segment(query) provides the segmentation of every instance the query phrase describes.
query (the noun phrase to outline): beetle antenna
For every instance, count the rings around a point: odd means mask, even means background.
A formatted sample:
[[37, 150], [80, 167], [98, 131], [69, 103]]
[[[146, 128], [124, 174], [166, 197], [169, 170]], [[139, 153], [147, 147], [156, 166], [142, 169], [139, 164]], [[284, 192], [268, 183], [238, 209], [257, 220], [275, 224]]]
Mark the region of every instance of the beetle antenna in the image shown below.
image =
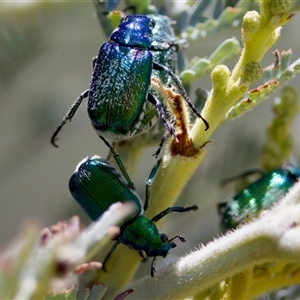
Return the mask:
[[174, 237], [169, 240], [169, 242], [170, 242], [177, 238], [182, 242], [186, 242], [186, 240], [182, 235], [178, 235]]

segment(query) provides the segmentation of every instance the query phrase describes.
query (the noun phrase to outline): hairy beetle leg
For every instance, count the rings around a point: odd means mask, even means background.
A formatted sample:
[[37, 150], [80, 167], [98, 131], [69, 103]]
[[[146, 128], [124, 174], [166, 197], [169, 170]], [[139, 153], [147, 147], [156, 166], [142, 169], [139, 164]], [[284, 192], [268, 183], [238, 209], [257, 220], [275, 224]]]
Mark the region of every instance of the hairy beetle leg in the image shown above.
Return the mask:
[[73, 104], [61, 122], [60, 126], [59, 126], [53, 134], [51, 138], [51, 143], [54, 147], [58, 147], [59, 146], [55, 143], [58, 138], [57, 137], [58, 134], [67, 121], [71, 121], [72, 118], [81, 104], [82, 100], [88, 97], [89, 93], [89, 88], [82, 93], [80, 95]]
[[204, 122], [205, 126], [206, 126], [205, 131], [209, 129], [209, 124], [200, 114], [189, 98], [184, 88], [181, 83], [176, 74], [172, 72], [169, 68], [163, 65], [157, 63], [153, 63], [153, 67], [155, 70], [162, 71], [162, 70], [168, 73], [176, 85], [179, 90], [181, 95], [182, 95], [189, 106], [194, 113]]

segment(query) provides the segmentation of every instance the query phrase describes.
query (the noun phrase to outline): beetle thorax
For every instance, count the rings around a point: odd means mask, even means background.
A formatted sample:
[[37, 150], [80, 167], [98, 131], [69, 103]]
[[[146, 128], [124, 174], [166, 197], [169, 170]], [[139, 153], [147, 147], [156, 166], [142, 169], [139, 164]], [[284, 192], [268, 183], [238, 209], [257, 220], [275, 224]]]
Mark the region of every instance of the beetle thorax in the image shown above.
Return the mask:
[[159, 256], [165, 257], [170, 249], [176, 247], [176, 244], [172, 242], [169, 242], [167, 236], [159, 233], [155, 223], [143, 216], [140, 216], [135, 219], [136, 220], [127, 226], [123, 226], [121, 236], [120, 242], [136, 250], [141, 250], [145, 251], [146, 255], [150, 257]]
[[138, 48], [149, 49], [153, 41], [152, 35], [153, 20], [146, 16], [138, 15], [131, 15], [126, 17], [112, 33], [109, 38], [109, 40], [121, 45], [129, 47], [134, 47]]

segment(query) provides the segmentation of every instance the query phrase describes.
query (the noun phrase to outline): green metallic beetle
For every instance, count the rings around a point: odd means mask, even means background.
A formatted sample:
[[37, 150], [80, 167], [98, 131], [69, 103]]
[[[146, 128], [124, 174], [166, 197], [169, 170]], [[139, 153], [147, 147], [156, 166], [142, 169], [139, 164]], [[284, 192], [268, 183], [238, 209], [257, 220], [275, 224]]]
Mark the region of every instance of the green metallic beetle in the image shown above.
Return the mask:
[[[218, 203], [218, 210], [221, 217], [221, 225], [222, 229], [233, 229], [243, 224], [259, 215], [264, 210], [268, 209], [282, 198], [288, 191], [300, 178], [300, 169], [289, 165], [285, 165], [280, 169], [276, 169], [264, 174], [261, 178], [252, 183], [232, 198], [226, 202]], [[246, 175], [253, 173], [249, 171]]]
[[179, 238], [183, 243], [186, 240], [180, 235], [176, 236], [170, 239], [164, 234], [159, 233], [155, 223], [168, 214], [172, 212], [184, 212], [197, 209], [196, 205], [185, 207], [175, 206], [166, 209], [151, 219], [147, 218], [143, 215], [148, 206], [150, 190], [151, 185], [159, 164], [156, 165], [151, 172], [148, 180], [146, 184], [146, 198], [144, 208], [141, 200], [129, 183], [125, 181], [115, 168], [106, 160], [95, 155], [84, 159], [78, 165], [69, 182], [69, 188], [71, 193], [74, 198], [93, 221], [97, 220], [109, 207], [112, 204], [118, 202], [126, 202], [130, 201], [134, 203], [136, 208], [136, 213], [120, 225], [121, 232], [116, 242], [111, 249], [103, 264], [105, 270], [105, 264], [110, 255], [120, 243], [128, 246], [133, 249], [144, 252], [149, 257], [154, 257], [151, 266], [151, 276], [154, 276], [155, 271], [153, 264], [156, 256], [166, 257], [170, 249], [177, 247], [173, 240]]

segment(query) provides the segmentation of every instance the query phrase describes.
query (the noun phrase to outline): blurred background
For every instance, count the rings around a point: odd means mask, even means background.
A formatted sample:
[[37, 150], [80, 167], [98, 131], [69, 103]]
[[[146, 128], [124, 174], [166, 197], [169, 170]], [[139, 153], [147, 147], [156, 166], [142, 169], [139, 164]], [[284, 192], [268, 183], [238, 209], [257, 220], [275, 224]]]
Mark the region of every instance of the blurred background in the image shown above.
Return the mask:
[[[77, 214], [81, 216], [84, 223], [90, 222], [72, 198], [68, 189], [68, 181], [78, 162], [87, 156], [96, 154], [105, 157], [109, 151], [90, 126], [84, 102], [71, 122], [64, 127], [59, 136], [57, 149], [50, 144], [50, 138], [65, 114], [82, 91], [88, 88], [91, 74], [91, 58], [98, 54], [99, 48], [106, 40], [98, 21], [92, 1], [85, 2], [21, 3], [0, 3], [0, 136], [0, 251], [16, 236], [25, 221], [35, 220], [42, 226], [47, 226]], [[182, 214], [176, 215], [176, 227], [171, 216], [167, 218], [162, 231], [167, 233], [170, 237], [179, 233], [184, 235], [189, 242], [171, 251], [167, 259], [159, 260], [156, 265], [164, 264], [190, 249], [210, 240], [220, 232], [216, 204], [229, 198], [234, 192], [232, 186], [220, 187], [220, 180], [241, 173], [245, 170], [261, 166], [261, 150], [265, 140], [265, 128], [272, 118], [272, 102], [280, 94], [276, 94], [255, 109], [238, 119], [222, 125], [212, 136], [213, 143], [207, 145], [208, 154], [203, 162], [188, 184], [178, 203], [183, 204], [198, 204], [199, 210], [188, 215]], [[274, 62], [273, 50], [293, 49], [293, 61], [300, 57], [300, 46], [297, 31], [300, 25], [300, 19], [298, 15], [284, 27], [281, 38], [263, 62], [264, 67]], [[185, 54], [190, 58], [196, 55], [202, 57], [209, 56], [224, 39], [233, 36], [240, 38], [240, 30], [225, 32], [217, 38], [201, 43], [191, 43]], [[144, 196], [145, 182], [152, 167], [157, 162], [152, 155], [157, 147], [153, 147], [144, 152], [133, 180], [140, 195]], [[294, 157], [300, 164], [300, 141], [299, 137], [300, 119], [298, 114], [293, 127], [293, 134], [295, 146]], [[210, 82], [207, 76], [199, 81], [194, 88], [201, 87], [210, 91]], [[299, 76], [288, 83], [295, 86], [300, 94]], [[237, 58], [226, 64], [232, 67]]]

